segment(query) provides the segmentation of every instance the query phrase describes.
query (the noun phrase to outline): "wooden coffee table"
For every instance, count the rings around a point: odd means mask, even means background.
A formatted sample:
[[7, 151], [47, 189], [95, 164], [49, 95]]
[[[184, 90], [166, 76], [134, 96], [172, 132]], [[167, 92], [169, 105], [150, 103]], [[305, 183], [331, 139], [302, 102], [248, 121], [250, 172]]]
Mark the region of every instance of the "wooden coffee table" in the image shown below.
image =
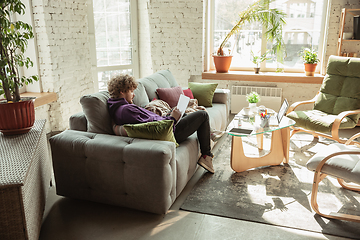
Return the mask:
[[[288, 128], [296, 123], [293, 120], [284, 116], [279, 125], [271, 125], [267, 128], [260, 128], [259, 123], [260, 119], [257, 115], [253, 118], [245, 118], [238, 113], [235, 118], [231, 122], [227, 128], [226, 132], [232, 136], [231, 155], [231, 168], [236, 172], [241, 172], [253, 168], [264, 166], [277, 165], [281, 164], [281, 162], [288, 163], [289, 159], [290, 128]], [[245, 156], [242, 140], [242, 137], [247, 137], [255, 134], [257, 138], [257, 146], [259, 150], [263, 149], [263, 135], [267, 132], [272, 132], [270, 152], [264, 156], [256, 157], [251, 157]], [[248, 134], [229, 132], [233, 128], [244, 128], [253, 130], [252, 133]], [[238, 126], [238, 119], [241, 118], [241, 126]]]

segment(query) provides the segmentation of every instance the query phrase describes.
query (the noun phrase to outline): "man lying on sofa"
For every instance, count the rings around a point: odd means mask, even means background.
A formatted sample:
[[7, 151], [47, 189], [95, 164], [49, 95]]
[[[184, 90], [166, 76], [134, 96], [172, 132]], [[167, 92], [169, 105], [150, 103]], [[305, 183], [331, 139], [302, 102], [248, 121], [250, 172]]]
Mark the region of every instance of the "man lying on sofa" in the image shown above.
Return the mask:
[[197, 111], [187, 115], [179, 120], [181, 113], [177, 108], [174, 108], [170, 115], [171, 116], [164, 117], [133, 104], [134, 92], [138, 84], [132, 76], [128, 75], [118, 75], [111, 79], [108, 84], [108, 89], [110, 96], [107, 102], [109, 113], [114, 123], [118, 125], [144, 123], [165, 120], [172, 120], [174, 123], [174, 135], [177, 142], [178, 143], [185, 141], [187, 137], [191, 135], [197, 130], [197, 136], [200, 146], [200, 150], [202, 155], [198, 161], [198, 164], [208, 171], [214, 173], [212, 161], [213, 155], [211, 151], [210, 138], [210, 130], [209, 117], [207, 112], [203, 110]]

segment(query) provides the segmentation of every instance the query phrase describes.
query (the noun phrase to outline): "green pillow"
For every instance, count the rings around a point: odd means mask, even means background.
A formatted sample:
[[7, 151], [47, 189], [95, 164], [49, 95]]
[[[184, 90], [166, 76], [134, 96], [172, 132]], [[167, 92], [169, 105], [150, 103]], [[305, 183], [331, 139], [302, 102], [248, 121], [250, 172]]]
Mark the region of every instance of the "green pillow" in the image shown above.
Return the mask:
[[128, 136], [134, 138], [140, 138], [156, 140], [170, 141], [175, 143], [177, 147], [179, 146], [175, 139], [173, 132], [173, 121], [171, 120], [163, 120], [159, 121], [156, 121], [144, 123], [136, 124], [129, 124], [123, 125], [124, 128], [127, 133]]
[[192, 92], [195, 99], [196, 98], [198, 101], [198, 105], [201, 106], [208, 107], [212, 107], [212, 102], [214, 93], [218, 85], [218, 83], [205, 83], [189, 82], [188, 85]]

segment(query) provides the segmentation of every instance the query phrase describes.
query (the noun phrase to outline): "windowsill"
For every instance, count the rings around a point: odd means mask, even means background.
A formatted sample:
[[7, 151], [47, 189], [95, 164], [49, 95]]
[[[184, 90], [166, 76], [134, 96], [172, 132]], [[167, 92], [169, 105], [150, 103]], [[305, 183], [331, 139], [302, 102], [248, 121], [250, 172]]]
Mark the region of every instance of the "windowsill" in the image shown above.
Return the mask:
[[271, 82], [294, 83], [320, 84], [322, 83], [324, 76], [320, 74], [315, 74], [315, 76], [305, 76], [305, 73], [285, 73], [265, 72], [261, 72], [258, 74], [256, 74], [252, 71], [230, 71], [227, 73], [218, 73], [215, 71], [211, 71], [207, 72], [202, 72], [202, 79], [219, 80], [243, 81], [266, 82]]
[[22, 98], [23, 97], [36, 97], [34, 104], [35, 108], [39, 106], [40, 106], [53, 102], [57, 100], [57, 94], [52, 92], [44, 92], [40, 93], [34, 92], [25, 92], [20, 94]]

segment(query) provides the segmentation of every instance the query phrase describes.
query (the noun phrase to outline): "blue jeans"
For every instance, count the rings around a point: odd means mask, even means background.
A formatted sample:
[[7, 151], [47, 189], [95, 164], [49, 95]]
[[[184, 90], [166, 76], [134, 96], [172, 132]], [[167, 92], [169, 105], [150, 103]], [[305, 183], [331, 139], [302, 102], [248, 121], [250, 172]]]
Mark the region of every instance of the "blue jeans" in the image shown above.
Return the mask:
[[175, 128], [174, 136], [177, 142], [180, 143], [184, 141], [191, 135], [197, 130], [197, 135], [200, 146], [200, 150], [202, 155], [214, 156], [211, 152], [210, 139], [210, 130], [209, 117], [206, 111], [201, 110], [189, 114], [182, 118], [178, 123]]

